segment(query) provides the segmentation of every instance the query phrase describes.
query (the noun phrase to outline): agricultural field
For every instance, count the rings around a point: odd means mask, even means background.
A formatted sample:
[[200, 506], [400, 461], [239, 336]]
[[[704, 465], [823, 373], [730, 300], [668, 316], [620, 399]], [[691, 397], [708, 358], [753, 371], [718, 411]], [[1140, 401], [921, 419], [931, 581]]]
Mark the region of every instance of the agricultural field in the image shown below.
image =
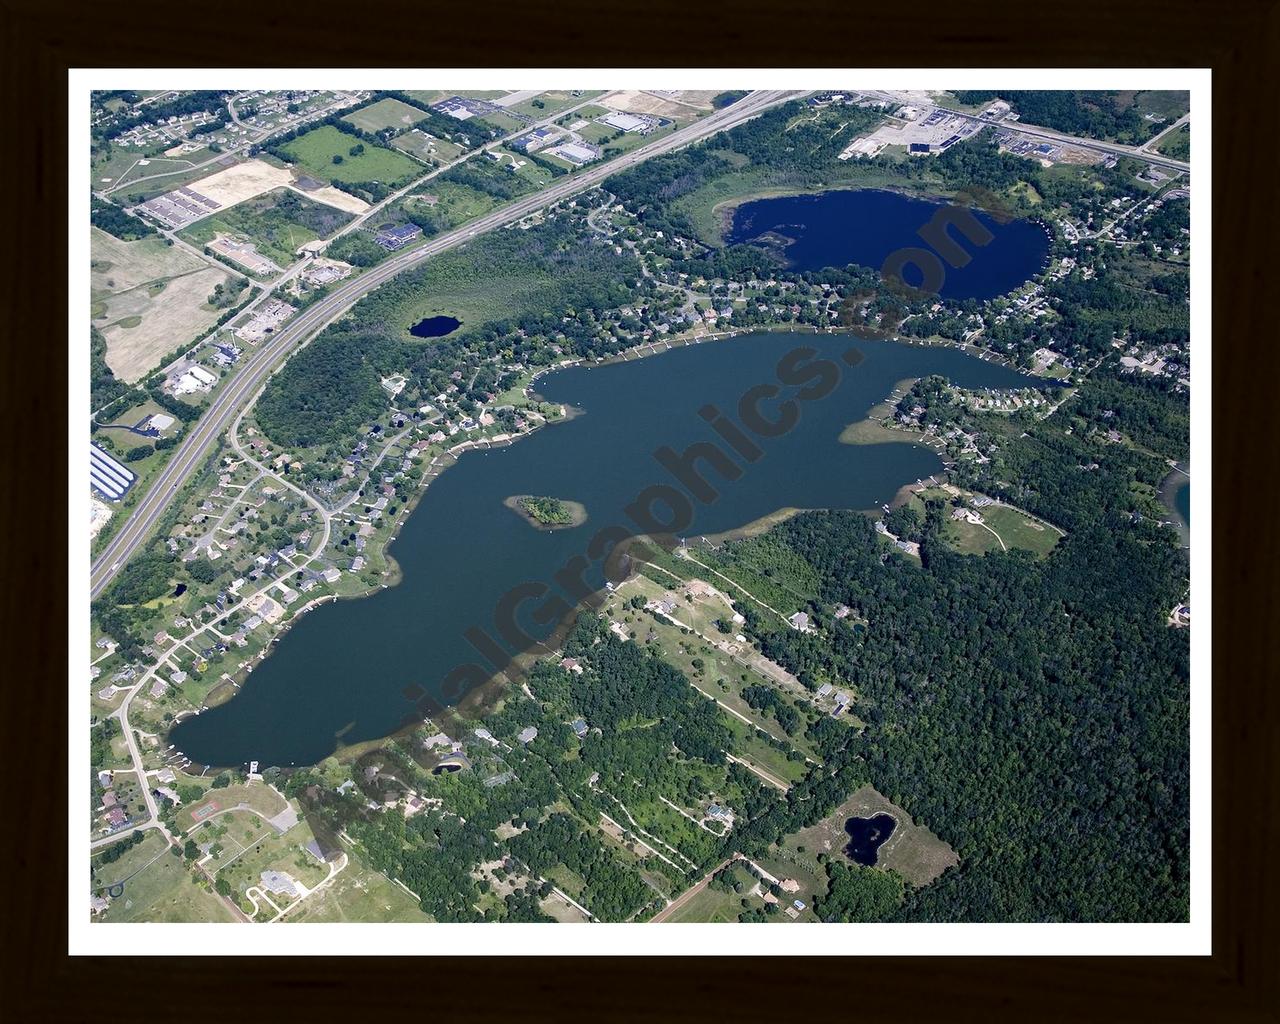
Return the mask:
[[327, 238], [352, 219], [349, 214], [330, 206], [317, 203], [290, 189], [279, 188], [268, 193], [207, 217], [181, 232], [179, 236], [197, 246], [206, 245], [219, 234], [254, 243], [258, 252], [282, 266], [292, 263], [300, 246], [317, 238]]
[[425, 111], [395, 98], [385, 98], [371, 105], [355, 111], [343, 117], [342, 120], [368, 133], [373, 134], [388, 128], [404, 131], [428, 115]]
[[208, 265], [203, 260], [154, 237], [126, 243], [96, 228], [91, 229], [91, 323], [100, 330], [107, 342], [106, 362], [118, 379], [131, 384], [145, 377], [165, 355], [204, 332], [226, 311], [208, 302], [218, 284], [229, 290], [236, 279], [228, 272]]
[[[282, 150], [304, 171], [321, 180], [347, 183], [376, 182], [392, 187], [403, 184], [422, 171], [420, 165], [401, 153], [359, 140], [329, 125], [323, 125], [282, 146]], [[353, 156], [350, 150], [362, 145], [364, 150]]]

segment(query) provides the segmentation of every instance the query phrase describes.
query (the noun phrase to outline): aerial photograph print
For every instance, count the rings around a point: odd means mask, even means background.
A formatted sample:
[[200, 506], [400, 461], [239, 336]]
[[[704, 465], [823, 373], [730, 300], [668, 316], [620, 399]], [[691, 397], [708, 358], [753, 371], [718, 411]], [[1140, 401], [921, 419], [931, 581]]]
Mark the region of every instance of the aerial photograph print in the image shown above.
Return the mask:
[[[71, 99], [73, 432], [87, 411], [90, 438], [71, 442], [71, 556], [85, 567], [72, 598], [70, 927], [86, 950], [120, 946], [121, 924], [273, 925], [272, 946], [302, 950], [311, 936], [382, 935], [357, 924], [631, 924], [547, 932], [568, 951], [704, 951], [712, 935], [738, 950], [853, 950], [898, 926], [1028, 924], [1051, 943], [1077, 925], [1207, 926], [1193, 893], [1193, 698], [1209, 681], [1191, 655], [1191, 332], [1206, 371], [1209, 339], [1192, 268], [1192, 133], [1203, 161], [1210, 129], [1195, 72], [931, 74], [918, 83], [877, 71], [690, 73], [403, 72], [130, 72], [120, 69], [73, 76]], [[242, 930], [189, 931], [190, 949], [244, 947]], [[446, 931], [484, 951], [519, 928]], [[644, 929], [645, 924], [817, 926], [787, 933], [756, 928]], [[1197, 405], [1197, 467], [1208, 472], [1207, 425]]]

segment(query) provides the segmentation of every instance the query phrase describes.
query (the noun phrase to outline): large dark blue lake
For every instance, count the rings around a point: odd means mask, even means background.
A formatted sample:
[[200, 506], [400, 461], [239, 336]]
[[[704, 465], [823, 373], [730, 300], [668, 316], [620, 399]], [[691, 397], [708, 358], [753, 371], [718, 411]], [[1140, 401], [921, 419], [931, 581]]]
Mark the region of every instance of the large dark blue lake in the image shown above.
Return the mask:
[[[758, 242], [780, 251], [791, 269], [805, 271], [856, 264], [879, 271], [889, 255], [905, 248], [929, 248], [918, 232], [928, 224], [944, 203], [883, 190], [831, 190], [817, 194], [766, 198], [745, 203], [736, 209], [726, 241], [732, 244]], [[971, 257], [966, 265], [954, 267], [943, 261], [944, 277], [937, 294], [949, 299], [986, 299], [1005, 294], [1040, 273], [1046, 265], [1049, 239], [1043, 226], [1033, 221], [1016, 219], [1001, 225], [986, 213], [975, 211], [976, 219], [992, 236], [986, 244], [975, 244], [952, 227], [948, 234]], [[908, 263], [901, 273], [907, 284], [919, 288], [925, 283], [919, 267]]]
[[[264, 766], [315, 763], [340, 744], [377, 739], [396, 731], [414, 710], [404, 688], [420, 685], [442, 706], [457, 702], [441, 684], [456, 666], [483, 661], [463, 635], [474, 625], [496, 636], [495, 607], [502, 595], [523, 582], [545, 582], [559, 595], [553, 576], [605, 526], [634, 526], [626, 508], [646, 487], [676, 483], [653, 453], [666, 444], [678, 452], [718, 437], [699, 412], [711, 403], [739, 422], [739, 399], [753, 387], [777, 385], [780, 391], [760, 404], [762, 415], [773, 420], [789, 398], [800, 412], [795, 427], [775, 438], [752, 435], [763, 454], [753, 465], [737, 458], [743, 474], [732, 483], [698, 463], [720, 497], [708, 504], [692, 501], [694, 520], [682, 533], [692, 536], [730, 531], [784, 507], [869, 509], [889, 500], [901, 486], [940, 470], [940, 458], [927, 447], [904, 443], [850, 446], [837, 441], [843, 426], [860, 419], [902, 379], [938, 373], [965, 387], [1023, 386], [1027, 377], [951, 348], [914, 346], [836, 334], [766, 333], [676, 349], [652, 358], [556, 371], [539, 380], [544, 397], [576, 407], [581, 413], [505, 447], [468, 452], [431, 485], [390, 549], [404, 572], [400, 584], [361, 599], [327, 603], [302, 616], [228, 702], [180, 722], [169, 739], [196, 762], [221, 768], [258, 760]], [[502, 503], [520, 494], [551, 495], [584, 503], [589, 519], [571, 530], [539, 531]], [[823, 359], [839, 369], [839, 384], [825, 398], [800, 399], [796, 382], [779, 384], [778, 362], [801, 345], [815, 350], [801, 368]], [[603, 588], [603, 564], [593, 554], [583, 578], [595, 589]], [[547, 632], [530, 618], [542, 601], [523, 604], [520, 620], [535, 637]], [[850, 350], [863, 356], [853, 368], [841, 361]], [[656, 502], [650, 507], [662, 518], [666, 508]]]

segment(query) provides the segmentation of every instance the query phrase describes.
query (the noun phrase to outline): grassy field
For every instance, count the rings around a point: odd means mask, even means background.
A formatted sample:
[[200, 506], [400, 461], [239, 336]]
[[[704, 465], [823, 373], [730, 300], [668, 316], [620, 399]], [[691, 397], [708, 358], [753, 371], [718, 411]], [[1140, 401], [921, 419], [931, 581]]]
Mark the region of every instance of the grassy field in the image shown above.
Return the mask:
[[254, 243], [261, 254], [285, 267], [296, 259], [296, 250], [306, 242], [329, 236], [352, 219], [350, 215], [333, 207], [317, 203], [289, 189], [279, 188], [268, 193], [216, 213], [182, 231], [179, 236], [200, 248], [213, 240], [218, 234], [231, 235]]
[[104, 922], [202, 922], [221, 923], [234, 921], [235, 917], [224, 901], [211, 891], [203, 877], [194, 872], [183, 859], [166, 851], [125, 883], [123, 894], [110, 900], [110, 907], [97, 919]]
[[945, 870], [959, 862], [953, 850], [927, 828], [913, 822], [910, 816], [867, 784], [855, 792], [830, 815], [814, 825], [784, 838], [775, 852], [784, 861], [804, 874], [791, 874], [801, 882], [803, 893], [806, 882], [816, 891], [825, 892], [825, 870], [816, 861], [817, 854], [839, 857], [848, 841], [844, 823], [851, 817], [866, 817], [881, 813], [889, 814], [898, 821], [890, 838], [879, 848], [876, 866], [896, 870], [910, 885], [926, 886]]
[[115, 861], [106, 864], [101, 855], [103, 851], [98, 851], [91, 860], [91, 886], [94, 890], [103, 889], [122, 883], [139, 874], [158, 856], [168, 853], [169, 844], [157, 829], [143, 833], [145, 838], [138, 844], [129, 849]]
[[[976, 524], [963, 520], [956, 520], [951, 517], [952, 492], [940, 488], [925, 488], [912, 494], [908, 502], [923, 519], [926, 499], [938, 499], [948, 503], [944, 515], [943, 537], [958, 553], [975, 554], [1019, 548], [1033, 552], [1038, 557], [1046, 557], [1060, 539], [1060, 534], [1017, 509], [1007, 505], [990, 505], [973, 511], [982, 516], [983, 524]], [[967, 499], [972, 494], [956, 491], [960, 496]]]
[[364, 131], [372, 134], [387, 128], [406, 129], [427, 116], [425, 111], [395, 98], [386, 98], [375, 103], [344, 116], [342, 120]]
[[[261, 873], [270, 870], [286, 873], [307, 888], [315, 888], [328, 874], [328, 867], [303, 849], [314, 837], [305, 822], [300, 822], [287, 833], [279, 835], [271, 831], [258, 839], [238, 856], [218, 868], [217, 875], [229, 882], [236, 897], [242, 897], [249, 888], [261, 885]], [[279, 907], [287, 897], [272, 894], [272, 899]]]
[[[816, 753], [802, 735], [790, 737], [769, 711], [753, 709], [741, 695], [745, 687], [755, 685], [769, 686], [781, 694], [785, 702], [798, 709], [796, 700], [803, 691], [798, 683], [785, 687], [746, 664], [758, 655], [745, 645], [739, 656], [743, 661], [695, 636], [685, 634], [680, 628], [660, 621], [647, 611], [626, 609], [615, 604], [613, 614], [643, 642], [652, 633], [663, 658], [691, 679], [696, 687], [729, 709], [725, 714], [726, 723], [737, 738], [736, 753], [786, 782], [795, 782], [805, 771], [805, 762], [788, 761], [785, 753], [756, 736], [754, 729], [758, 727], [806, 756], [816, 758]], [[731, 616], [722, 598], [708, 597], [691, 602], [680, 600], [670, 617], [713, 638], [720, 635], [710, 619]], [[656, 601], [672, 594], [646, 576], [637, 576], [623, 584], [616, 593], [622, 603], [639, 594]], [[741, 718], [747, 718], [753, 725], [748, 726]]]
[[218, 284], [229, 286], [234, 276], [154, 237], [126, 243], [94, 227], [91, 231], [91, 317], [107, 341], [106, 362], [118, 378], [128, 383], [136, 382], [157, 366], [159, 359], [214, 324], [223, 311], [210, 306], [207, 300]]
[[541, 93], [537, 96], [514, 105], [507, 109], [541, 120], [554, 115], [587, 99], [597, 97], [602, 94], [597, 91], [588, 90], [575, 97], [572, 92], [551, 90]]
[[[305, 172], [321, 180], [347, 183], [376, 181], [394, 187], [409, 180], [421, 171], [421, 167], [408, 157], [393, 150], [360, 141], [328, 124], [309, 132], [281, 147]], [[350, 150], [359, 144], [365, 148], [359, 155], [351, 155]], [[341, 163], [334, 163], [334, 157], [341, 157]]]
[[554, 178], [550, 171], [531, 160], [526, 155], [512, 151], [500, 146], [496, 151], [502, 155], [501, 164], [516, 167], [514, 173], [527, 180], [538, 188], [546, 187]]
[[281, 920], [285, 923], [313, 923], [336, 922], [359, 923], [426, 923], [431, 919], [422, 912], [417, 902], [409, 894], [380, 873], [366, 867], [353, 858], [331, 883], [305, 900], [300, 908]]
[[482, 117], [477, 118], [477, 120], [494, 127], [504, 134], [515, 132], [524, 126], [525, 122], [504, 112], [497, 111], [491, 113], [487, 113]]
[[1173, 159], [1187, 161], [1191, 160], [1191, 124], [1185, 124], [1165, 137], [1156, 147], [1159, 152]]
[[415, 101], [428, 106], [454, 96], [486, 100], [491, 100], [503, 97], [508, 94], [508, 90], [466, 91], [450, 89], [442, 89], [440, 90], [405, 90], [405, 94]]
[[209, 859], [202, 865], [211, 873], [215, 873], [234, 861], [264, 838], [275, 834], [271, 826], [250, 811], [237, 810], [221, 814], [195, 826], [187, 835], [199, 845], [210, 844]]
[[[422, 193], [406, 197], [402, 205], [408, 212], [427, 213], [436, 218], [441, 231], [447, 231], [485, 214], [497, 206], [493, 198], [470, 187], [453, 182], [442, 181], [437, 183], [431, 181]], [[435, 196], [436, 201], [433, 205], [425, 199], [425, 195]]]
[[462, 148], [449, 141], [436, 138], [419, 130], [414, 129], [397, 136], [391, 144], [396, 150], [413, 155], [421, 160], [438, 166], [452, 162], [462, 153]]
[[[1189, 92], [1184, 90], [1146, 90], [1132, 94], [1132, 104], [1144, 113], [1152, 113], [1173, 121], [1187, 113], [1190, 107]], [[1122, 92], [1118, 100], [1122, 101], [1128, 94]]]
[[268, 817], [272, 817], [285, 809], [287, 804], [283, 797], [264, 783], [236, 784], [208, 791], [206, 799], [182, 808], [177, 817], [178, 826], [185, 832], [194, 824], [203, 819], [196, 816], [197, 811], [212, 804], [216, 805], [215, 810], [226, 810], [242, 804]]
[[666, 923], [735, 923], [742, 909], [740, 896], [735, 893], [727, 893], [708, 888], [703, 889], [666, 919]]
[[[94, 162], [91, 168], [91, 178], [94, 188], [110, 188], [144, 176], [172, 171], [188, 171], [195, 163], [188, 158], [148, 157], [145, 152], [133, 148], [113, 147], [109, 155]], [[139, 160], [145, 162], [139, 166]]]

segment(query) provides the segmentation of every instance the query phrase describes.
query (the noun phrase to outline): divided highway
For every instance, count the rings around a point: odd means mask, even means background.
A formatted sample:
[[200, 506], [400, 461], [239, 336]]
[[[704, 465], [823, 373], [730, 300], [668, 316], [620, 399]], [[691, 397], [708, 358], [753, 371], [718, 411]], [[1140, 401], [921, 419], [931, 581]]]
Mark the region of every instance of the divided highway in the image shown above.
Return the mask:
[[281, 364], [287, 355], [347, 311], [354, 303], [390, 278], [430, 257], [462, 244], [473, 237], [516, 222], [532, 212], [589, 189], [616, 172], [738, 124], [800, 94], [783, 91], [755, 91], [726, 108], [604, 164], [574, 174], [535, 193], [432, 240], [421, 247], [393, 257], [339, 287], [322, 300], [302, 311], [246, 358], [239, 372], [214, 395], [213, 401], [154, 481], [132, 515], [106, 546], [91, 568], [91, 596], [95, 599], [142, 544], [177, 493], [202, 464], [243, 403], [249, 400]]
[[[1018, 133], [1050, 142], [1119, 157], [1131, 157], [1164, 169], [1190, 173], [1190, 163], [1170, 158], [1156, 152], [1149, 152], [1142, 148], [1094, 140], [1070, 135], [1034, 125], [1013, 121], [992, 122], [971, 114], [949, 108], [939, 108], [959, 117], [985, 125], [994, 125], [997, 129]], [[1176, 123], [1182, 124], [1185, 118]], [[1152, 139], [1147, 144], [1156, 141]]]

